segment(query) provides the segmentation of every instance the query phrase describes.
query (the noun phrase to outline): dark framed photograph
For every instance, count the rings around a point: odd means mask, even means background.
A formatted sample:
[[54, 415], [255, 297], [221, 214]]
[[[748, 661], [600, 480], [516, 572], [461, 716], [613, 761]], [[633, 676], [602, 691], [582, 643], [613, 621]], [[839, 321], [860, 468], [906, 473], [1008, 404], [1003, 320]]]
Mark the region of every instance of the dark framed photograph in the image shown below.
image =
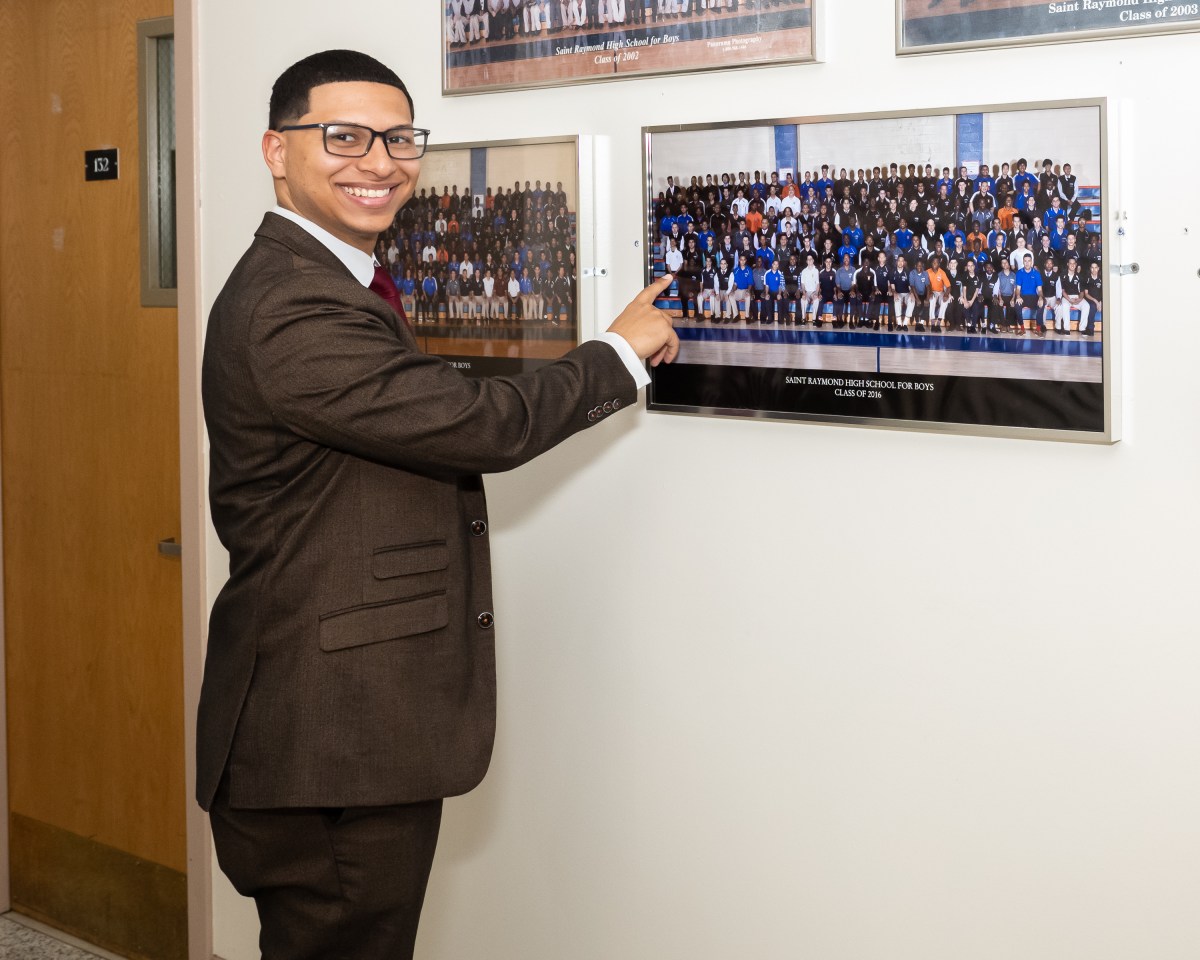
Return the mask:
[[380, 240], [377, 255], [395, 278], [406, 312], [424, 350], [443, 357], [468, 374], [485, 376], [521, 372], [560, 357], [579, 343], [581, 324], [579, 221], [581, 206], [590, 204], [590, 182], [580, 177], [581, 137], [572, 137], [430, 146], [423, 159], [419, 188]]
[[1111, 442], [1117, 439], [1115, 298], [1107, 289], [1114, 271], [1107, 100], [1074, 101], [930, 111], [645, 128], [647, 280], [671, 272], [676, 279], [658, 305], [676, 316], [681, 349], [677, 362], [653, 368], [648, 403], [651, 410], [822, 421], [979, 434]]
[[450, 95], [662, 74], [815, 60], [814, 6], [821, 0], [443, 0], [443, 92]]
[[978, 47], [1119, 37], [1200, 29], [1200, 4], [1170, 0], [1012, 0], [897, 0], [897, 52], [901, 54], [921, 53]]

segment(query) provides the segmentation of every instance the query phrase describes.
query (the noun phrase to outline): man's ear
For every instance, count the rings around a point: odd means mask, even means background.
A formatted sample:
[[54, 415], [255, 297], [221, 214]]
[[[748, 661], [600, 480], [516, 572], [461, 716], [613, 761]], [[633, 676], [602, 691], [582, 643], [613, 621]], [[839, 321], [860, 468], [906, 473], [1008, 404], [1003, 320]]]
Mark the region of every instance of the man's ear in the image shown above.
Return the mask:
[[262, 138], [262, 151], [264, 160], [275, 179], [285, 179], [284, 165], [286, 145], [281, 133], [273, 130], [266, 130]]

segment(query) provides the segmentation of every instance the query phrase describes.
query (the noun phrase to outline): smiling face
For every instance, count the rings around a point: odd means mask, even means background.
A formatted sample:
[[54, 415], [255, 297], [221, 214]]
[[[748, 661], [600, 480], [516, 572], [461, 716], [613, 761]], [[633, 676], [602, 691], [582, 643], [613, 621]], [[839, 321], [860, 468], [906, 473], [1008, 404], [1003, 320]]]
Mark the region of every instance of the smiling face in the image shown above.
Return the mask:
[[[326, 153], [320, 128], [282, 132], [266, 131], [262, 143], [263, 155], [275, 181], [276, 196], [280, 205], [297, 213], [362, 251], [371, 253], [379, 235], [390, 226], [401, 207], [412, 197], [420, 171], [420, 160], [395, 160], [389, 156], [380, 138], [375, 138], [366, 157], [350, 158]], [[375, 82], [338, 82], [316, 86], [309, 92], [309, 112], [284, 124], [351, 122], [381, 131], [412, 124], [412, 115], [405, 93], [393, 87]]]

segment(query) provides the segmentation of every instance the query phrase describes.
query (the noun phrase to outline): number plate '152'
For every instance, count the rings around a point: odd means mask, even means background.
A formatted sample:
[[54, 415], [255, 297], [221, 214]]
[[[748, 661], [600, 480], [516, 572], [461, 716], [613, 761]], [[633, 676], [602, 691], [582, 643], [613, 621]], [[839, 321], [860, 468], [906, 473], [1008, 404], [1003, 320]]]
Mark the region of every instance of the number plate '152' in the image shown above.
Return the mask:
[[118, 178], [118, 152], [116, 148], [100, 150], [85, 151], [85, 180], [114, 180]]

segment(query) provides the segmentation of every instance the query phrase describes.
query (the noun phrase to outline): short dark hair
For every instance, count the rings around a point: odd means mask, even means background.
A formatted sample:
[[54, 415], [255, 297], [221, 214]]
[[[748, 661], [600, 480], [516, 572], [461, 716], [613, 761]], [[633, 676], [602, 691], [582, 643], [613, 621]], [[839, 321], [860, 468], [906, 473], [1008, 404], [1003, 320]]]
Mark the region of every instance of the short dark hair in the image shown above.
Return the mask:
[[288, 121], [296, 119], [308, 112], [310, 91], [315, 87], [335, 82], [368, 82], [379, 83], [394, 87], [404, 93], [415, 118], [415, 110], [412, 98], [403, 82], [390, 68], [368, 55], [353, 50], [327, 50], [307, 57], [293, 64], [280, 75], [273, 86], [269, 104], [268, 127], [274, 130]]

